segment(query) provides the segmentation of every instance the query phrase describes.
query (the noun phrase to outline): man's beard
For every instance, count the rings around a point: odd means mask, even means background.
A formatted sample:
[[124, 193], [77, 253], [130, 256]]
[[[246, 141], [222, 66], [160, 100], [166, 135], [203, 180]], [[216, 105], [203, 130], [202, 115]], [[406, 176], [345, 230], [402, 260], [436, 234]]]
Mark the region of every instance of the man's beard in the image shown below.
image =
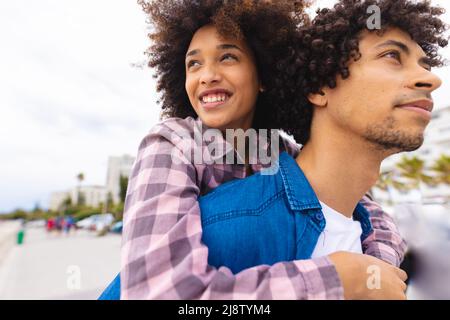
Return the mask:
[[368, 126], [364, 135], [365, 139], [373, 144], [382, 151], [390, 151], [394, 153], [414, 151], [421, 147], [424, 141], [424, 136], [423, 132], [417, 133], [406, 133], [395, 129], [395, 118], [389, 117], [381, 124], [373, 124]]

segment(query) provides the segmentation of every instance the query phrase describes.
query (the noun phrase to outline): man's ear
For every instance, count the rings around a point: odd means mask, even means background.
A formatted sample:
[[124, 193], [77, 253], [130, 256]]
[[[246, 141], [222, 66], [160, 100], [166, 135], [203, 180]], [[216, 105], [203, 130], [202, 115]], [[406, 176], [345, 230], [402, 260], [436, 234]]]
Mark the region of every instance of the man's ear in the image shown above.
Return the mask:
[[326, 93], [322, 90], [320, 90], [319, 93], [309, 94], [308, 97], [309, 102], [315, 106], [320, 107], [326, 107], [328, 103], [328, 97]]

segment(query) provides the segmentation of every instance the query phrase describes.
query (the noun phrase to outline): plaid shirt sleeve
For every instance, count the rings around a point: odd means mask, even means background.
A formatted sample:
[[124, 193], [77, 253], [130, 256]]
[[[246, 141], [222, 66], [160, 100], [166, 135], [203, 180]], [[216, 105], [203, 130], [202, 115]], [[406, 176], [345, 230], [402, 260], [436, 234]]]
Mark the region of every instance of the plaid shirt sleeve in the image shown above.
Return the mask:
[[374, 256], [392, 265], [399, 267], [404, 258], [407, 247], [405, 240], [401, 236], [392, 218], [386, 213], [383, 210], [379, 205], [368, 197], [366, 195], [361, 202], [370, 214], [370, 219], [374, 230], [372, 234], [364, 240], [362, 244], [364, 253], [370, 255]]
[[279, 263], [270, 266], [262, 265], [250, 268], [234, 274], [226, 267], [216, 268], [208, 264], [208, 247], [201, 242], [202, 230], [199, 205], [197, 200], [199, 195], [196, 167], [179, 152], [180, 138], [175, 135], [166, 127], [160, 125], [142, 140], [130, 178], [125, 205], [123, 239], [121, 262], [121, 299], [293, 299], [343, 299], [343, 288], [334, 265], [328, 257]]
[[[366, 196], [360, 201], [370, 213], [370, 218], [374, 231], [372, 234], [363, 241], [362, 246], [364, 254], [370, 255], [378, 258], [392, 265], [399, 267], [404, 258], [407, 247], [406, 243], [401, 236], [398, 229], [393, 220], [379, 205], [367, 196]], [[294, 140], [287, 138], [283, 139], [285, 150], [294, 157], [296, 157], [300, 151], [300, 147]]]

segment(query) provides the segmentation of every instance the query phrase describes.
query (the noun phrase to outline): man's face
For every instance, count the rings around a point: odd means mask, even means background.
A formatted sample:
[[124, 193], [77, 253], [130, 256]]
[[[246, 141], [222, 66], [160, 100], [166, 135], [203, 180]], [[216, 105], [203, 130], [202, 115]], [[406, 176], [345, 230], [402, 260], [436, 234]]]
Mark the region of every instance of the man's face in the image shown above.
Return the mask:
[[431, 93], [441, 85], [441, 80], [431, 72], [426, 55], [420, 46], [406, 33], [396, 28], [389, 29], [381, 36], [373, 32], [364, 31], [360, 36], [359, 46], [361, 57], [357, 62], [352, 61], [349, 66], [350, 77], [344, 80], [339, 76], [336, 89], [326, 88], [327, 102], [327, 107], [329, 114], [337, 125], [361, 137], [372, 144], [378, 149], [386, 151], [390, 154], [398, 152], [415, 150], [422, 145], [424, 138], [424, 131], [431, 118], [431, 111], [433, 107]]

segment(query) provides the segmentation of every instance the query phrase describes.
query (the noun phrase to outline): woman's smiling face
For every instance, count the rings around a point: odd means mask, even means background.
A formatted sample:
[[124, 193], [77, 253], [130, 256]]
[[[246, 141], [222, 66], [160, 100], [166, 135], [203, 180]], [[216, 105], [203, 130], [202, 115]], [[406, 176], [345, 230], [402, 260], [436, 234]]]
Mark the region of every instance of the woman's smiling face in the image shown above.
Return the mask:
[[245, 130], [251, 127], [253, 120], [257, 98], [261, 86], [254, 57], [250, 49], [243, 40], [223, 39], [212, 24], [199, 29], [194, 35], [187, 51], [185, 63], [186, 77], [185, 88], [191, 104], [203, 123], [210, 127], [217, 128], [221, 130], [241, 128]]

